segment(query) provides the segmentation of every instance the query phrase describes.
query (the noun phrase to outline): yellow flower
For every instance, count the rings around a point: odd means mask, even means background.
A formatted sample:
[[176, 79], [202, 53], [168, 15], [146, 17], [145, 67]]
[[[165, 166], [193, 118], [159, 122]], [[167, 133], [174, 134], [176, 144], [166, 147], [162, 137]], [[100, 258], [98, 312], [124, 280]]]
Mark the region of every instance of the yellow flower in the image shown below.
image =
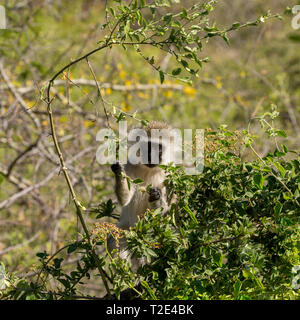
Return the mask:
[[217, 81], [216, 84], [216, 88], [218, 89], [222, 88], [222, 82], [221, 81]]
[[126, 73], [123, 69], [121, 72], [120, 70], [119, 77], [123, 80], [124, 80], [126, 76]]
[[241, 71], [240, 73], [240, 77], [243, 78], [247, 77], [246, 76], [246, 72], [245, 71]]
[[129, 80], [126, 80], [125, 82], [125, 86], [129, 86], [133, 83]]
[[217, 76], [215, 77], [216, 81], [216, 88], [218, 89], [222, 88], [222, 84], [221, 79], [223, 79], [219, 76]]
[[124, 102], [122, 102], [121, 106], [122, 104], [122, 111], [126, 112], [131, 110], [133, 108], [129, 105], [128, 105]]
[[148, 99], [149, 97], [150, 96], [146, 93], [142, 92], [138, 92], [138, 96], [143, 99]]
[[238, 94], [236, 94], [235, 97], [236, 101], [241, 101], [241, 96]]
[[165, 91], [164, 95], [168, 98], [171, 98], [173, 96], [173, 92], [170, 90], [166, 90], [168, 91]]
[[25, 101], [28, 109], [29, 107], [29, 109], [32, 108], [34, 105], [35, 107], [36, 102], [34, 101], [26, 100], [25, 98]]
[[59, 120], [62, 124], [63, 123], [67, 122], [68, 118], [66, 115], [64, 115], [60, 117]]
[[88, 120], [84, 120], [84, 127], [87, 128], [88, 128], [94, 125], [96, 123], [94, 121]]
[[112, 89], [111, 88], [107, 88], [106, 90], [106, 94], [109, 95], [112, 93]]
[[197, 93], [196, 89], [190, 86], [185, 86], [184, 89], [184, 93], [188, 95], [195, 95]]
[[12, 80], [11, 83], [16, 87], [21, 87], [21, 85], [18, 81]]

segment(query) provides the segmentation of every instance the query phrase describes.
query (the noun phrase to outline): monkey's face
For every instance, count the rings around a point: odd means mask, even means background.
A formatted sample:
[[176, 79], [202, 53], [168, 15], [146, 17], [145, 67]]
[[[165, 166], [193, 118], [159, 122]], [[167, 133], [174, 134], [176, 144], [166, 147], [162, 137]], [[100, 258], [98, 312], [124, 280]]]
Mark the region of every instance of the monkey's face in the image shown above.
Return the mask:
[[153, 168], [158, 166], [162, 162], [163, 150], [163, 146], [161, 143], [157, 143], [149, 141], [148, 144], [147, 158], [148, 162], [145, 165], [150, 168]]
[[173, 133], [166, 129], [155, 131], [150, 133], [148, 132], [145, 133], [142, 129], [134, 129], [136, 130], [129, 138], [130, 146], [128, 154], [128, 162], [132, 165], [140, 165], [144, 167], [151, 168], [157, 168], [161, 164], [167, 164], [173, 162], [172, 154], [174, 150], [174, 140]]

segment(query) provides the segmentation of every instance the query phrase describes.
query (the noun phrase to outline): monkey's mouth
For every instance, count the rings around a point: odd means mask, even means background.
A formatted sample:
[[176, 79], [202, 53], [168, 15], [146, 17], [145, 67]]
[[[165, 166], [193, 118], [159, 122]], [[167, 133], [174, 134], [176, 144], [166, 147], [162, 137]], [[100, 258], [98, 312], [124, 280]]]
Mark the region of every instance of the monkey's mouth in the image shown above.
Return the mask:
[[148, 163], [150, 164], [146, 164], [144, 165], [150, 168], [153, 168], [158, 166], [158, 164], [154, 164]]

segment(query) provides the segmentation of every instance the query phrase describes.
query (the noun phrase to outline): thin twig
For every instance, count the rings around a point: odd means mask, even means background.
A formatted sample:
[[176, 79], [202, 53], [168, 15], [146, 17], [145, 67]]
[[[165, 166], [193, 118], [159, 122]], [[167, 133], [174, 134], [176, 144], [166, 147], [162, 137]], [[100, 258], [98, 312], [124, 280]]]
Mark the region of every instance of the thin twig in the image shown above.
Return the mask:
[[103, 108], [106, 118], [107, 125], [110, 129], [111, 127], [109, 121], [109, 119], [105, 103], [104, 99], [102, 95], [100, 86], [97, 80], [96, 76], [92, 67], [88, 59], [88, 57], [86, 57], [86, 60], [89, 68], [91, 72], [94, 79], [95, 83], [97, 87], [98, 95], [102, 103]]
[[19, 244], [13, 246], [7, 247], [7, 248], [0, 251], [0, 256], [6, 254], [6, 253], [11, 251], [14, 250], [18, 249], [32, 242], [40, 235], [42, 231], [38, 231], [35, 235], [23, 242]]

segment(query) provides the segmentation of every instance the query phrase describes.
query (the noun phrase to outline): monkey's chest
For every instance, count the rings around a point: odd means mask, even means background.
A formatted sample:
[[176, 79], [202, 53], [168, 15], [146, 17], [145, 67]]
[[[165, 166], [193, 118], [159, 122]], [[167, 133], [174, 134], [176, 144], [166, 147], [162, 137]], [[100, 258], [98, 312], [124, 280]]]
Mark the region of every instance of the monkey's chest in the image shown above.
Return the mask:
[[146, 210], [150, 208], [149, 202], [148, 200], [149, 196], [148, 193], [144, 192], [144, 193], [137, 191], [136, 191], [129, 204], [131, 208], [130, 207], [131, 211], [136, 217], [144, 214]]

